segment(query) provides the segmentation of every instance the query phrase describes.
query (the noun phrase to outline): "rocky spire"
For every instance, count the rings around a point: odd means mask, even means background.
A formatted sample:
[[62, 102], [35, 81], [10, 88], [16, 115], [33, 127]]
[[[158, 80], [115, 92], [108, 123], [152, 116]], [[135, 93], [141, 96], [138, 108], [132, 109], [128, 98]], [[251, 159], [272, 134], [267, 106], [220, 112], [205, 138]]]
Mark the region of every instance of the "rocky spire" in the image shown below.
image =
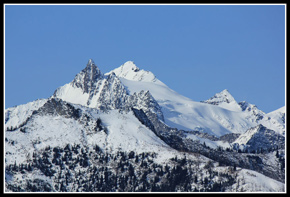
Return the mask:
[[103, 78], [103, 75], [98, 67], [97, 67], [92, 59], [89, 59], [89, 60], [86, 67], [79, 73], [76, 76], [72, 82], [73, 86], [80, 88], [82, 88], [84, 93], [88, 93], [94, 88], [97, 81]]

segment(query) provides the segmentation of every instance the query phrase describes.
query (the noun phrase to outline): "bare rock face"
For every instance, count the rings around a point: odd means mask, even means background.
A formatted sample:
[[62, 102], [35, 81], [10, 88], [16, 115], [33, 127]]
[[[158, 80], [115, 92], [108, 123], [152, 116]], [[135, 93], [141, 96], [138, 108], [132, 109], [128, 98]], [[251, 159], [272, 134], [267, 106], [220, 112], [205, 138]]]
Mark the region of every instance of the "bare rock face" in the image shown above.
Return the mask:
[[83, 89], [84, 94], [85, 93], [89, 93], [96, 88], [96, 85], [97, 81], [103, 79], [103, 75], [100, 70], [95, 64], [93, 60], [90, 59], [88, 62], [86, 67], [79, 73], [76, 76], [72, 82], [72, 86], [75, 87]]

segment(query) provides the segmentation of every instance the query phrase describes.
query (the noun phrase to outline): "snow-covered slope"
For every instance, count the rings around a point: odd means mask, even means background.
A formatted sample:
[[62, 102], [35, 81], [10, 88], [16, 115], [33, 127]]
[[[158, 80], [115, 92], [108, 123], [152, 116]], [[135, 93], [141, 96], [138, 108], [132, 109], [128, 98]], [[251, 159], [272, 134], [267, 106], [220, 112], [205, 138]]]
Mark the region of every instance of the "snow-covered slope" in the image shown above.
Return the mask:
[[[119, 110], [111, 110], [106, 113], [103, 113], [96, 109], [68, 103], [59, 99], [51, 98], [46, 101], [43, 106], [37, 109], [32, 113], [27, 121], [19, 128], [13, 131], [8, 131], [5, 133], [6, 163], [11, 164], [24, 162], [32, 159], [32, 153], [36, 150], [42, 150], [49, 146], [56, 147], [58, 146], [63, 147], [68, 143], [73, 144], [81, 144], [85, 146], [93, 146], [97, 145], [105, 151], [113, 152], [118, 150], [142, 152], [156, 152], [173, 150], [159, 138], [149, 129], [145, 126], [141, 124], [132, 111], [125, 113], [120, 113]], [[31, 110], [28, 108], [22, 110], [22, 114], [26, 114]], [[15, 125], [11, 123], [13, 127]]]
[[265, 119], [264, 117], [260, 122], [260, 123], [269, 128], [275, 131], [284, 136], [285, 136], [286, 127], [285, 126], [286, 114], [286, 110], [285, 106], [280, 108], [265, 115]]
[[237, 174], [236, 183], [232, 185], [230, 189], [228, 189], [228, 192], [274, 192], [285, 191], [285, 185], [278, 181], [269, 178], [261, 174], [251, 170], [243, 169], [239, 169]]
[[274, 117], [280, 118], [284, 116], [281, 121], [284, 123], [285, 123], [285, 119], [286, 107], [284, 106], [280, 108], [269, 113], [268, 114], [269, 116]]
[[16, 106], [5, 110], [5, 127], [9, 129], [7, 130], [12, 130], [18, 127], [25, 122], [28, 117], [32, 115], [33, 111], [36, 110], [42, 106], [48, 100], [46, 99], [41, 99], [25, 104]]

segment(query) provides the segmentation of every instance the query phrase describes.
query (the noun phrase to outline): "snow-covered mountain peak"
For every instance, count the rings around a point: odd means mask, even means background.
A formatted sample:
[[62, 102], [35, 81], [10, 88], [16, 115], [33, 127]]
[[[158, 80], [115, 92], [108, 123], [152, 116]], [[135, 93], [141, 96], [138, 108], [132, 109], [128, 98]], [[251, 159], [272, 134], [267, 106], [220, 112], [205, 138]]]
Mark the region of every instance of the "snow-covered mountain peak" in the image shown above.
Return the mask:
[[123, 70], [127, 71], [131, 71], [131, 70], [135, 72], [139, 71], [140, 70], [133, 61], [128, 61], [126, 62], [122, 65], [123, 69]]
[[[57, 89], [54, 94], [52, 98], [58, 98], [70, 103], [77, 104], [92, 108], [100, 109], [104, 111], [115, 109], [123, 110], [127, 111], [132, 108], [141, 109], [155, 113], [160, 120], [163, 120], [163, 115], [161, 111], [160, 107], [153, 97], [149, 91], [146, 92], [142, 91], [137, 91], [136, 94], [130, 95], [128, 90], [113, 70], [105, 75], [104, 76], [101, 72], [93, 62], [92, 60], [89, 60], [87, 67], [78, 74], [73, 81]], [[131, 61], [126, 63], [123, 66], [124, 69], [134, 68], [137, 73], [138, 68]]]
[[228, 103], [235, 102], [235, 100], [233, 96], [231, 95], [227, 89], [224, 90], [219, 93], [215, 94], [215, 95], [212, 100], [221, 101], [219, 102], [224, 102]]
[[278, 109], [268, 113], [268, 115], [281, 114], [285, 114], [286, 112], [286, 107], [284, 106]]
[[206, 103], [214, 105], [217, 105], [224, 108], [234, 111], [240, 111], [241, 109], [240, 107], [234, 98], [227, 89], [224, 89], [224, 90], [220, 92], [215, 94], [214, 96], [207, 100], [203, 101], [200, 102], [205, 103]]
[[137, 67], [133, 61], [128, 61], [116, 69], [115, 69], [105, 74], [107, 75], [113, 72], [117, 75], [116, 76], [130, 80], [137, 81], [149, 82], [153, 82], [157, 81], [156, 77], [152, 72], [148, 71], [146, 71]]
[[203, 102], [215, 105], [218, 105], [222, 103], [227, 103], [236, 102], [234, 98], [229, 92], [227, 89], [224, 89], [224, 90], [220, 92], [215, 94], [214, 96], [209, 99], [205, 101], [201, 101]]

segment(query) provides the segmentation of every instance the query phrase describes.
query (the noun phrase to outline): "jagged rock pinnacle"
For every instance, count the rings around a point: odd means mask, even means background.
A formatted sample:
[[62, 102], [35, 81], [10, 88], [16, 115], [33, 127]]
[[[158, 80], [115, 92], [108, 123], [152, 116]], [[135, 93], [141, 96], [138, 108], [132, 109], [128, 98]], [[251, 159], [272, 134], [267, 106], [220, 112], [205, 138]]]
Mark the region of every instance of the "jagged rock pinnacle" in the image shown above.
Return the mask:
[[87, 66], [88, 65], [95, 65], [94, 61], [92, 60], [94, 59], [89, 59]]
[[103, 78], [103, 75], [100, 70], [96, 65], [92, 59], [89, 59], [89, 60], [86, 67], [79, 73], [77, 74], [72, 83], [73, 83], [74, 86], [79, 87], [83, 89], [85, 93], [87, 93], [93, 88], [95, 84], [98, 80]]

